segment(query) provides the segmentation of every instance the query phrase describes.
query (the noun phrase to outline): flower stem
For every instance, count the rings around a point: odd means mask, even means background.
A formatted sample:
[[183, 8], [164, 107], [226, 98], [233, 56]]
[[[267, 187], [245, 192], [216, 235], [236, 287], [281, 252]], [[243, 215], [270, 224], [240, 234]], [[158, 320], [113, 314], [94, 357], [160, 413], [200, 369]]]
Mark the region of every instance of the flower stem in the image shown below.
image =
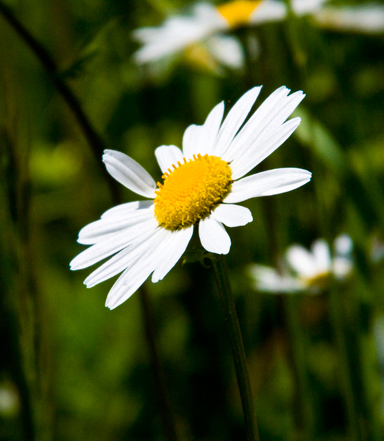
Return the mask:
[[292, 361], [291, 359], [293, 375], [295, 379], [296, 393], [295, 399], [296, 405], [294, 410], [298, 434], [296, 439], [305, 440], [313, 440], [315, 437], [315, 413], [313, 401], [313, 396], [308, 375], [307, 368], [306, 351], [307, 347], [298, 311], [299, 307], [299, 298], [287, 295], [282, 298], [285, 313], [290, 345]]
[[242, 337], [229, 280], [227, 269], [224, 256], [219, 256], [218, 259], [212, 259], [213, 266], [225, 320], [229, 334], [231, 346], [235, 367], [237, 380], [241, 399], [245, 422], [247, 437], [247, 441], [259, 441], [259, 436], [257, 424], [256, 415], [254, 408], [250, 383]]
[[348, 439], [352, 441], [360, 441], [361, 439], [359, 427], [359, 413], [357, 409], [357, 401], [354, 389], [351, 368], [347, 346], [347, 337], [345, 331], [345, 321], [343, 315], [343, 306], [338, 291], [332, 286], [329, 295], [330, 318], [331, 318], [333, 328], [339, 357], [339, 376], [346, 409], [348, 424]]
[[[81, 105], [74, 93], [61, 76], [57, 64], [48, 52], [43, 46], [27, 29], [16, 17], [13, 13], [11, 9], [0, 1], [0, 14], [14, 30], [34, 54], [37, 58], [50, 78], [59, 93], [67, 104], [78, 123], [82, 131], [84, 136], [91, 148], [95, 158], [99, 161], [105, 148], [103, 141], [90, 122]], [[115, 200], [119, 197], [120, 191], [115, 180], [111, 178], [104, 166], [101, 170], [111, 191], [112, 196]]]
[[155, 385], [164, 433], [165, 437], [167, 441], [177, 441], [176, 424], [167, 393], [163, 369], [156, 340], [155, 338], [156, 334], [152, 309], [148, 293], [144, 285], [139, 290], [139, 295], [143, 317], [143, 322], [145, 334], [149, 352], [150, 359], [155, 381]]

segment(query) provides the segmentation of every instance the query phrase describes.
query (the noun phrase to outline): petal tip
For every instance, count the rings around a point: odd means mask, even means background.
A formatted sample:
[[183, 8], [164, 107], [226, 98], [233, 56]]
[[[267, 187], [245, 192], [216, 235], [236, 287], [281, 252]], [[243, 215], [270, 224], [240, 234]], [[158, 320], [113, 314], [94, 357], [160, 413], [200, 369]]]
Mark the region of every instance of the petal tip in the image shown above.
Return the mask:
[[77, 263], [77, 257], [75, 257], [69, 264], [69, 266], [70, 270], [74, 271], [80, 269], [78, 264]]

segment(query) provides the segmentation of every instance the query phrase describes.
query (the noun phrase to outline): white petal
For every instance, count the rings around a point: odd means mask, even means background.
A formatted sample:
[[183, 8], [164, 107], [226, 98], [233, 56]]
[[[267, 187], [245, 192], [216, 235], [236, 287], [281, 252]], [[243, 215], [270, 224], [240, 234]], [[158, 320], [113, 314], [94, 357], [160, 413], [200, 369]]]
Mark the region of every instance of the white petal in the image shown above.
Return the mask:
[[222, 102], [217, 105], [214, 108], [209, 114], [205, 122], [202, 126], [194, 125], [189, 126], [186, 130], [183, 137], [183, 155], [188, 159], [192, 159], [194, 155], [200, 154], [203, 155], [207, 153], [212, 154], [213, 147], [214, 147], [218, 131], [222, 120], [224, 109], [224, 103]]
[[271, 94], [262, 104], [237, 135], [228, 151], [223, 155], [223, 159], [231, 163], [234, 179], [244, 176], [247, 172], [251, 170], [280, 146], [292, 133], [296, 129], [300, 122], [300, 118], [295, 118], [287, 122], [286, 120], [301, 101], [305, 95], [300, 91], [287, 96], [290, 90], [283, 86]]
[[315, 277], [318, 273], [316, 263], [313, 258], [312, 254], [303, 247], [299, 245], [294, 245], [289, 247], [286, 253], [286, 258], [289, 264], [292, 268], [298, 275], [302, 277], [309, 278]]
[[106, 306], [112, 309], [118, 306], [130, 297], [144, 282], [154, 270], [161, 262], [163, 257], [161, 250], [163, 249], [164, 244], [168, 243], [169, 237], [169, 231], [159, 228], [158, 230], [159, 236], [153, 238], [151, 245], [130, 267], [126, 269], [114, 285], [108, 295], [106, 302]]
[[173, 166], [174, 164], [177, 168], [178, 162], [183, 163], [183, 155], [181, 151], [178, 147], [172, 145], [166, 146], [164, 145], [159, 147], [155, 151], [155, 155], [161, 170], [164, 174], [169, 169], [173, 170], [172, 164]]
[[283, 20], [287, 14], [287, 9], [284, 3], [280, 1], [269, 0], [267, 1], [261, 1], [252, 13], [250, 17], [250, 23], [255, 24], [260, 24], [270, 22]]
[[197, 3], [193, 8], [194, 14], [199, 21], [205, 23], [209, 26], [214, 28], [216, 30], [224, 30], [228, 29], [228, 23], [211, 3]]
[[233, 160], [237, 152], [246, 150], [255, 139], [263, 132], [266, 127], [270, 125], [275, 115], [279, 113], [280, 108], [284, 105], [290, 90], [283, 86], [282, 86], [269, 95], [259, 107], [243, 127], [236, 137], [229, 150], [226, 152], [225, 157], [228, 160]]
[[209, 114], [202, 128], [200, 138], [201, 141], [200, 150], [195, 152], [203, 155], [207, 153], [212, 155], [215, 144], [218, 132], [222, 121], [224, 110], [224, 102], [219, 102]]
[[182, 17], [174, 16], [167, 20], [162, 26], [156, 27], [151, 27], [138, 29], [133, 32], [133, 37], [144, 44], [134, 55], [135, 62], [139, 64], [155, 61], [180, 51], [189, 45], [200, 40], [212, 31], [205, 26], [188, 17]]
[[343, 256], [351, 254], [351, 253], [353, 249], [353, 242], [351, 238], [348, 234], [341, 234], [335, 239], [334, 244], [334, 248], [336, 255], [341, 255]]
[[150, 198], [155, 198], [156, 194], [154, 192], [156, 188], [156, 183], [145, 169], [130, 157], [121, 152], [110, 150], [104, 150], [103, 160], [109, 173], [119, 182], [131, 190], [140, 195]]
[[250, 111], [258, 96], [261, 90], [261, 86], [253, 88], [244, 94], [235, 104], [229, 112], [224, 121], [220, 129], [212, 154], [222, 157], [221, 156], [226, 152]]
[[190, 159], [193, 157], [193, 154], [199, 153], [201, 134], [202, 127], [194, 124], [188, 127], [185, 131], [183, 137], [183, 154], [185, 158]]
[[311, 180], [311, 173], [305, 170], [296, 168], [280, 168], [258, 173], [247, 177], [233, 183], [231, 192], [225, 199], [224, 203], [237, 203], [254, 197], [274, 195], [290, 191], [299, 187]]
[[105, 239], [106, 237], [124, 230], [129, 227], [134, 227], [146, 221], [151, 221], [154, 217], [154, 208], [152, 200], [152, 205], [148, 208], [136, 210], [131, 210], [123, 216], [112, 216], [111, 214], [87, 225], [80, 230], [78, 239], [78, 243], [86, 245], [93, 244]]
[[152, 231], [150, 234], [140, 237], [133, 243], [115, 255], [93, 272], [85, 279], [84, 284], [89, 288], [94, 286], [118, 274], [136, 262], [149, 248], [153, 248], [153, 245], [159, 235], [158, 229]]
[[150, 267], [144, 266], [140, 266], [138, 261], [138, 265], [131, 268], [126, 269], [121, 275], [115, 283], [109, 293], [106, 300], [105, 306], [112, 310], [127, 300], [131, 295], [135, 293], [146, 280], [150, 274], [153, 270], [152, 266]]
[[319, 274], [324, 273], [328, 273], [331, 269], [331, 255], [328, 243], [323, 239], [319, 239], [314, 242], [311, 248], [312, 253], [316, 262], [317, 270]]
[[239, 40], [233, 36], [225, 35], [216, 35], [209, 38], [206, 43], [210, 53], [219, 61], [219, 63], [230, 68], [235, 69], [239, 69], [243, 67], [245, 63], [245, 57], [243, 48]]
[[137, 210], [142, 210], [153, 206], [154, 202], [151, 200], [149, 201], [137, 201], [121, 204], [113, 207], [105, 212], [101, 215], [101, 219], [113, 218], [115, 220], [126, 217], [130, 215]]
[[203, 220], [199, 224], [199, 235], [202, 246], [209, 252], [220, 254], [228, 254], [231, 245], [231, 241], [229, 236], [222, 224], [210, 216]]
[[302, 291], [304, 287], [303, 283], [298, 279], [287, 275], [283, 275], [279, 273], [276, 269], [262, 265], [253, 264], [249, 269], [250, 275], [254, 278], [255, 282], [255, 288], [260, 291], [264, 292], [273, 293], [292, 293]]
[[313, 15], [316, 23], [323, 27], [343, 31], [370, 33], [374, 34], [384, 32], [384, 5], [376, 4], [364, 4], [366, 5], [361, 5], [341, 7], [327, 7], [320, 10]]
[[233, 179], [237, 179], [241, 178], [284, 143], [298, 126], [301, 120], [300, 118], [294, 118], [289, 121], [285, 122], [268, 140], [259, 138], [258, 140], [251, 145], [248, 151], [238, 155], [231, 163], [232, 175]]
[[353, 262], [352, 260], [345, 257], [337, 257], [333, 260], [332, 271], [333, 273], [338, 280], [342, 280], [344, 279], [352, 272], [353, 268]]
[[348, 234], [340, 234], [335, 240], [333, 245], [334, 247], [335, 256], [333, 260], [332, 269], [333, 273], [337, 279], [342, 280], [352, 272], [353, 268], [353, 257], [352, 259], [353, 242], [351, 238]]
[[292, 0], [292, 8], [294, 12], [296, 15], [300, 16], [318, 11], [327, 0]]
[[184, 252], [192, 236], [193, 232], [193, 225], [191, 227], [174, 232], [170, 232], [169, 241], [167, 241], [165, 250], [163, 250], [162, 258], [160, 262], [157, 266], [152, 276], [152, 282], [155, 283], [164, 278], [167, 273], [171, 270], [178, 261]]
[[175, 53], [196, 42], [202, 41], [214, 32], [227, 28], [227, 23], [217, 12], [213, 6], [209, 4], [198, 4], [193, 9], [191, 16], [171, 16], [160, 27], [151, 27], [138, 29], [133, 32], [133, 37], [145, 45], [134, 54], [134, 59], [139, 64], [158, 60], [164, 57]]
[[121, 250], [130, 244], [141, 235], [145, 235], [154, 230], [158, 225], [156, 219], [152, 219], [149, 221], [143, 222], [132, 227], [129, 227], [124, 230], [106, 236], [105, 239], [88, 248], [74, 258], [70, 264], [71, 270], [79, 270], [88, 267], [113, 254]]
[[253, 220], [252, 215], [249, 209], [245, 207], [237, 205], [227, 204], [221, 204], [212, 212], [211, 216], [218, 221], [229, 227], [236, 227], [245, 225]]

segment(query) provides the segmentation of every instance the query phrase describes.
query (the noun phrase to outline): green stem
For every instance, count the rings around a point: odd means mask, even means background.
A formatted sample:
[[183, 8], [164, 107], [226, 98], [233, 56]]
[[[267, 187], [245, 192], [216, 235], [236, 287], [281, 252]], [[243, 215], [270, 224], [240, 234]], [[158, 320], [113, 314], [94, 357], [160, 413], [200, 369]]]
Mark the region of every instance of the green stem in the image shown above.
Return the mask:
[[164, 433], [167, 441], [177, 441], [176, 425], [167, 394], [163, 369], [158, 349], [155, 338], [156, 333], [155, 328], [153, 314], [149, 297], [144, 285], [139, 290], [139, 295], [143, 317], [143, 323], [153, 372], [155, 381], [155, 385]]
[[[101, 138], [95, 130], [90, 122], [78, 100], [72, 90], [60, 76], [60, 73], [56, 63], [48, 52], [16, 17], [10, 8], [0, 2], [0, 13], [3, 17], [35, 55], [54, 84], [57, 90], [69, 107], [78, 123], [83, 133], [85, 138], [89, 144], [95, 157], [99, 162], [103, 153], [105, 146]], [[102, 167], [102, 172], [110, 188], [114, 203], [117, 203], [116, 199], [119, 197], [120, 190], [105, 168], [106, 167]]]
[[298, 298], [289, 296], [283, 296], [283, 301], [289, 335], [289, 339], [291, 347], [293, 372], [297, 389], [296, 396], [297, 406], [296, 419], [298, 431], [298, 439], [310, 441], [314, 439], [315, 413], [313, 403], [313, 396], [310, 385], [307, 371], [306, 350], [306, 343], [303, 336], [304, 335], [298, 312]]
[[339, 378], [340, 380], [345, 403], [348, 422], [348, 439], [352, 441], [360, 441], [361, 439], [359, 427], [359, 415], [357, 409], [357, 402], [353, 386], [352, 374], [349, 359], [347, 347], [347, 341], [345, 333], [345, 322], [343, 314], [343, 306], [340, 298], [339, 293], [335, 287], [331, 287], [329, 295], [329, 299], [330, 315], [335, 336], [337, 346], [340, 365], [339, 366]]
[[256, 417], [253, 402], [251, 388], [247, 366], [245, 352], [240, 328], [235, 307], [234, 299], [232, 294], [226, 265], [224, 256], [219, 256], [217, 260], [213, 258], [212, 261], [216, 280], [225, 320], [229, 334], [232, 352], [242, 405], [245, 421], [247, 437], [248, 441], [259, 441], [259, 436]]

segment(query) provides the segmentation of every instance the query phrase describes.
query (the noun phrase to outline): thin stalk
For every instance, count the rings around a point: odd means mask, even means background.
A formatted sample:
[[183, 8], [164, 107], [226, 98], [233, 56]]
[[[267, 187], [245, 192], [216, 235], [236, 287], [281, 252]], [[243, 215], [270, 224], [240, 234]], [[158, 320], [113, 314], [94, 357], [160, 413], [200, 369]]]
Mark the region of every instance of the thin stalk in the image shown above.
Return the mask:
[[[72, 112], [80, 127], [86, 139], [90, 146], [95, 157], [99, 163], [105, 147], [101, 138], [94, 129], [76, 97], [71, 89], [61, 77], [58, 67], [53, 59], [47, 51], [24, 26], [15, 16], [9, 7], [0, 2], [0, 13], [3, 17], [19, 36], [28, 46], [37, 58], [52, 81], [58, 91]], [[110, 188], [115, 203], [119, 193], [116, 181], [114, 181], [103, 166], [102, 171]]]
[[313, 404], [313, 395], [311, 391], [307, 370], [307, 364], [305, 355], [306, 345], [303, 336], [303, 330], [300, 324], [300, 320], [298, 312], [298, 298], [287, 295], [283, 299], [284, 308], [289, 336], [289, 341], [291, 346], [293, 370], [297, 387], [296, 398], [298, 411], [296, 415], [297, 426], [299, 431], [298, 439], [309, 441], [314, 439], [315, 415]]
[[155, 338], [156, 333], [154, 323], [153, 314], [149, 297], [147, 291], [143, 285], [139, 291], [139, 295], [143, 317], [143, 321], [146, 339], [147, 341], [151, 363], [155, 379], [155, 384], [159, 405], [164, 433], [167, 441], [177, 441], [176, 425], [169, 401], [166, 391], [164, 375], [163, 369], [159, 355], [158, 349]]
[[238, 320], [231, 288], [224, 256], [219, 256], [218, 259], [212, 259], [214, 271], [225, 320], [230, 339], [231, 346], [235, 367], [236, 374], [244, 416], [246, 432], [248, 441], [259, 441], [259, 436], [256, 415], [253, 402], [251, 388], [247, 366], [245, 352], [240, 328]]
[[345, 322], [343, 314], [343, 306], [340, 298], [339, 293], [335, 287], [331, 287], [329, 295], [329, 300], [330, 316], [334, 332], [339, 358], [339, 377], [341, 384], [346, 409], [348, 424], [348, 439], [352, 441], [360, 441], [361, 439], [359, 424], [359, 414], [357, 408], [357, 402], [353, 386], [352, 374], [349, 359], [347, 347], [347, 341], [345, 333]]

